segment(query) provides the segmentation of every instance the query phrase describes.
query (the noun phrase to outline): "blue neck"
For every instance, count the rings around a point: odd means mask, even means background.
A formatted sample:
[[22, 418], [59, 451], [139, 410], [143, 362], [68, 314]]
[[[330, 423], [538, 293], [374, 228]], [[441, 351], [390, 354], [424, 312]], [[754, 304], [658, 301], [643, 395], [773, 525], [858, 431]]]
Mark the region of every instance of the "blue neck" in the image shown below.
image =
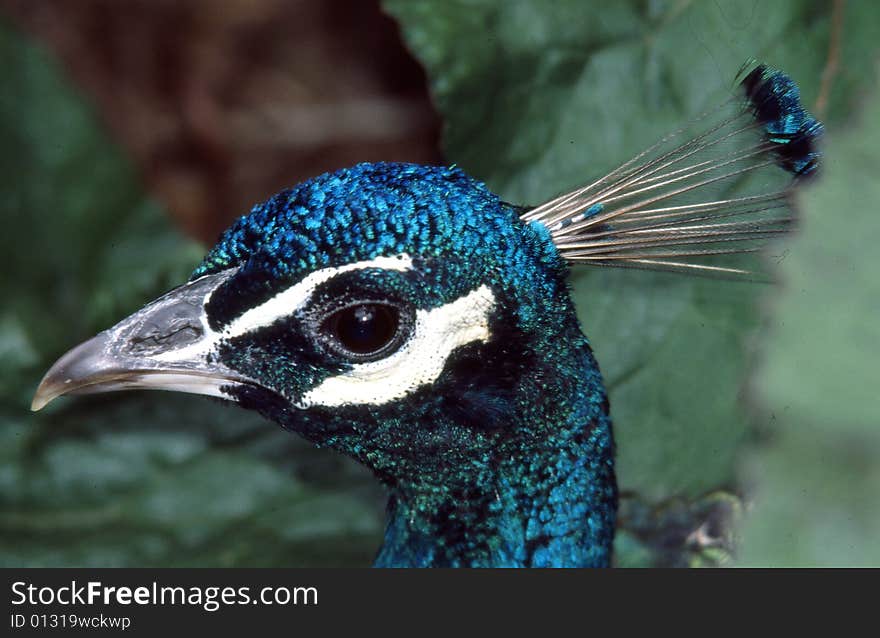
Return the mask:
[[[613, 465], [613, 443], [607, 402], [596, 365], [584, 339], [577, 351], [579, 365], [565, 366], [570, 374], [560, 374], [555, 389], [542, 382], [544, 391], [529, 395], [514, 423], [500, 424], [499, 431], [516, 434], [500, 441], [495, 454], [463, 472], [450, 468], [449, 474], [410, 484], [397, 484], [392, 490], [385, 541], [374, 564], [379, 567], [597, 567], [610, 565], [617, 499]], [[456, 476], [468, 476], [468, 481], [458, 481]]]

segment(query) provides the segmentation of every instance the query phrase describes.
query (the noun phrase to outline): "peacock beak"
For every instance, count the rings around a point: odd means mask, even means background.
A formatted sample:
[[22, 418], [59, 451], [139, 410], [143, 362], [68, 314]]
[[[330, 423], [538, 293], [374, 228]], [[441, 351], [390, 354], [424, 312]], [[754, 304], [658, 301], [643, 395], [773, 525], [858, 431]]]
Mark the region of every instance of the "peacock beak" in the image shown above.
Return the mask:
[[31, 409], [37, 411], [59, 396], [71, 394], [89, 394], [131, 389], [156, 389], [208, 395], [229, 399], [228, 388], [238, 385], [256, 385], [256, 383], [222, 364], [212, 356], [212, 347], [217, 342], [208, 324], [204, 308], [212, 292], [235, 271], [230, 270], [204, 277], [174, 289], [117, 324], [75, 347], [60, 358], [44, 376], [33, 397]]

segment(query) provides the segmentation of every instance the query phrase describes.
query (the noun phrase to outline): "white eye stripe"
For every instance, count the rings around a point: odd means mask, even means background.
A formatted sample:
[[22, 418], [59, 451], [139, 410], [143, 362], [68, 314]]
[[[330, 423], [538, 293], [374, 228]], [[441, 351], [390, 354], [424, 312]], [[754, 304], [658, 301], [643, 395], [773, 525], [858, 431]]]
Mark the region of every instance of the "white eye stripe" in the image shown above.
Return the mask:
[[328, 407], [364, 404], [380, 405], [403, 397], [422, 386], [436, 381], [453, 351], [461, 346], [477, 341], [485, 342], [490, 338], [489, 315], [495, 304], [495, 298], [489, 286], [483, 285], [466, 295], [439, 308], [417, 311], [413, 334], [399, 350], [382, 360], [354, 365], [352, 369], [342, 374], [328, 378], [304, 395], [298, 405], [302, 408], [318, 405]]
[[373, 268], [389, 270], [406, 271], [412, 269], [412, 260], [406, 253], [398, 256], [380, 257], [369, 260], [319, 270], [309, 274], [299, 282], [281, 292], [262, 304], [245, 312], [226, 327], [221, 334], [223, 338], [233, 338], [272, 324], [279, 319], [288, 316], [307, 303], [319, 285], [344, 272]]
[[[185, 347], [154, 355], [154, 359], [165, 362], [184, 361], [212, 351], [220, 341], [241, 336], [257, 329], [271, 325], [280, 319], [289, 316], [308, 303], [318, 286], [338, 275], [345, 272], [375, 268], [405, 272], [412, 269], [412, 259], [407, 253], [394, 256], [384, 256], [334, 267], [324, 268], [311, 273], [295, 284], [281, 291], [262, 304], [243, 313], [220, 331], [214, 331], [209, 327], [206, 316], [202, 314], [202, 325], [205, 335], [200, 341]], [[205, 300], [206, 304], [210, 295]]]

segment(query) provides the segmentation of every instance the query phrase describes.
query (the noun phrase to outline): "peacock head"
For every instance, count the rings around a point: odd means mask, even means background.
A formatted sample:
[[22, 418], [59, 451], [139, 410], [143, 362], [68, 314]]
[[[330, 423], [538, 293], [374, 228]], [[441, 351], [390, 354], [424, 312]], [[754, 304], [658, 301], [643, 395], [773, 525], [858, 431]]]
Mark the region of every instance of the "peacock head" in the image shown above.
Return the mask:
[[388, 163], [365, 164], [316, 177], [257, 206], [228, 229], [187, 282], [65, 355], [47, 374], [33, 402], [36, 409], [58, 395], [138, 388], [174, 390], [220, 397], [257, 411], [319, 445], [332, 446], [360, 460], [389, 482], [434, 474], [429, 470], [473, 463], [497, 451], [500, 439], [517, 436], [527, 396], [538, 397], [549, 382], [544, 370], [560, 347], [575, 348], [582, 341], [564, 279], [566, 268], [544, 224], [522, 222], [517, 211], [459, 169]]
[[[743, 77], [741, 98], [696, 120], [704, 130], [676, 145], [687, 129], [682, 128], [596, 181], [529, 209], [510, 206], [458, 169], [400, 164], [364, 164], [318, 177], [261, 203], [229, 229], [186, 283], [63, 356], [49, 371], [34, 396], [34, 410], [61, 394], [151, 387], [216, 396], [255, 410], [317, 444], [335, 448], [361, 461], [393, 487], [386, 540], [377, 565], [608, 565], [617, 508], [612, 435], [605, 390], [586, 338], [581, 334], [566, 283], [566, 263], [679, 271], [725, 277], [750, 277], [755, 273], [723, 260], [735, 253], [749, 253], [793, 227], [790, 193], [817, 170], [822, 125], [801, 106], [798, 88], [787, 75], [761, 65]], [[744, 194], [730, 194], [745, 183]]]

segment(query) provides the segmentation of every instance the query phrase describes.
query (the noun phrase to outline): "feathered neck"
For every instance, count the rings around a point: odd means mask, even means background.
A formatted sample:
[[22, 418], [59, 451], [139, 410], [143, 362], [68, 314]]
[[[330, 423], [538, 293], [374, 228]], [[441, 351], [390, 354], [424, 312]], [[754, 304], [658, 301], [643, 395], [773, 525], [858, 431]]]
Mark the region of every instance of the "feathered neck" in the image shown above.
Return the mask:
[[385, 540], [374, 564], [380, 567], [597, 567], [610, 565], [617, 499], [613, 465], [613, 441], [607, 401], [598, 369], [585, 339], [581, 335], [579, 344], [572, 348], [566, 361], [547, 356], [554, 369], [537, 370], [520, 392], [515, 422], [496, 425], [515, 435], [504, 438], [488, 459], [476, 459], [466, 473], [456, 468], [392, 487]]

